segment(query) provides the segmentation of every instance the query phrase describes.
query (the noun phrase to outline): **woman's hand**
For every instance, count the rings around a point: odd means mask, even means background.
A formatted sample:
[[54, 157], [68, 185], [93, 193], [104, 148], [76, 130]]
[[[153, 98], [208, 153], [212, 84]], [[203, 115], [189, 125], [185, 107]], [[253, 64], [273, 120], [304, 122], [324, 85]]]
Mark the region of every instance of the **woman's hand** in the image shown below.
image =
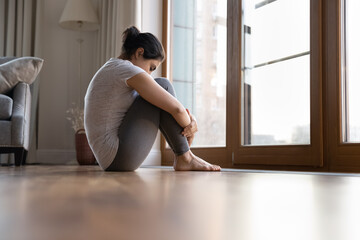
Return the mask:
[[197, 122], [195, 118], [190, 113], [188, 109], [186, 109], [187, 112], [190, 118], [191, 122], [188, 126], [185, 127], [182, 133], [182, 135], [183, 135], [187, 138], [189, 146], [191, 146], [192, 143], [195, 136], [195, 134], [198, 130], [197, 126]]

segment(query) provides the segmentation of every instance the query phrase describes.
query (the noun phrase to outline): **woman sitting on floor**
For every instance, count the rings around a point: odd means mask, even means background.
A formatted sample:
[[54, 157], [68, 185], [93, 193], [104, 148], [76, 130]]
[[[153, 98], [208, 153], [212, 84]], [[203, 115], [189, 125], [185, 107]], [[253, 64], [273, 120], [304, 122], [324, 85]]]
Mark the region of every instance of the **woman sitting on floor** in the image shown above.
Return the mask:
[[176, 98], [172, 84], [166, 78], [159, 78], [153, 79], [150, 75], [164, 60], [164, 49], [158, 39], [150, 33], [140, 33], [136, 27], [130, 27], [123, 34], [122, 54], [117, 58], [111, 58], [97, 71], [90, 83], [85, 98], [85, 128], [90, 146], [100, 166], [107, 171], [132, 171], [138, 168], [148, 155], [151, 149], [159, 129], [163, 134], [175, 155], [174, 164], [174, 170], [192, 170], [219, 171], [221, 167], [210, 164], [193, 154], [190, 149], [197, 127], [196, 121]]

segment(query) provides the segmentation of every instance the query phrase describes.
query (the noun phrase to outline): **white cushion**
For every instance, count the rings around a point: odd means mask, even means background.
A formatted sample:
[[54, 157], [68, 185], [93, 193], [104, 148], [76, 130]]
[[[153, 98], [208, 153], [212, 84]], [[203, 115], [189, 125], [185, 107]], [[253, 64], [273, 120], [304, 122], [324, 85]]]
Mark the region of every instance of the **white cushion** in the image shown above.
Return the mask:
[[43, 59], [35, 57], [20, 57], [0, 65], [0, 94], [6, 93], [12, 89], [18, 82], [22, 82], [30, 84], [35, 80], [42, 67], [43, 63]]

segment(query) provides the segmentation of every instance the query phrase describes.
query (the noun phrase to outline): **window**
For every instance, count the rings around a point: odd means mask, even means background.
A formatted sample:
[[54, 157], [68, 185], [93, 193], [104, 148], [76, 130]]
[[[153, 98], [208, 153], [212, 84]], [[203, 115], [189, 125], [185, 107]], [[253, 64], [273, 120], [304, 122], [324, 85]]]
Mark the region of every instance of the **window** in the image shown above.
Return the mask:
[[343, 6], [342, 11], [342, 37], [341, 41], [342, 45], [341, 47], [342, 63], [342, 116], [343, 120], [342, 133], [343, 142], [350, 143], [360, 142], [360, 93], [359, 95], [360, 89], [360, 48], [359, 44], [360, 40], [360, 30], [357, 25], [360, 21], [359, 10], [360, 12], [360, 1], [348, 0], [342, 2]]
[[324, 61], [327, 88], [325, 92], [326, 114], [326, 148], [328, 167], [330, 171], [360, 171], [360, 147], [358, 135], [358, 128], [359, 124], [358, 119], [359, 110], [356, 105], [359, 103], [356, 90], [359, 89], [358, 80], [359, 73], [357, 69], [356, 62], [359, 55], [359, 51], [354, 43], [359, 37], [359, 31], [355, 25], [358, 19], [357, 12], [360, 10], [358, 1], [350, 0], [332, 0], [326, 7], [325, 11], [329, 17], [325, 29], [325, 57], [326, 61]]
[[[323, 162], [322, 98], [321, 59], [320, 25], [321, 21], [320, 6], [320, 1], [312, 0], [273, 0], [269, 1], [249, 0], [243, 0], [240, 5], [241, 13], [239, 22], [241, 49], [239, 54], [241, 70], [240, 79], [240, 89], [233, 94], [238, 96], [238, 119], [234, 119], [234, 123], [240, 126], [239, 135], [234, 137], [233, 150], [233, 164], [242, 166], [247, 165], [256, 165], [322, 166]], [[228, 78], [228, 84], [233, 80]], [[232, 86], [237, 87], [236, 82]]]
[[172, 44], [173, 54], [171, 55], [172, 67], [172, 74], [171, 78], [176, 91], [178, 99], [196, 116], [198, 125], [202, 127], [193, 143], [193, 147], [207, 146], [220, 147], [225, 146], [226, 122], [226, 27], [227, 1], [223, 0], [173, 0], [172, 5], [173, 19], [170, 27], [172, 35]]
[[244, 75], [242, 83], [247, 98], [243, 110], [244, 116], [242, 126], [246, 125], [248, 129], [243, 133], [244, 145], [279, 145], [310, 144], [310, 0], [281, 0], [265, 1], [243, 0], [243, 59], [242, 63]]
[[[191, 151], [210, 162], [226, 167], [328, 171], [360, 171], [360, 97], [357, 93], [360, 88], [359, 48], [360, 32], [356, 26], [359, 19], [356, 13], [360, 11], [360, 3], [355, 0], [223, 0], [163, 0], [166, 19], [164, 30], [168, 56], [164, 73], [173, 81], [180, 100], [197, 116], [200, 129], [196, 137], [196, 143]], [[172, 165], [173, 155], [162, 145], [163, 165]]]

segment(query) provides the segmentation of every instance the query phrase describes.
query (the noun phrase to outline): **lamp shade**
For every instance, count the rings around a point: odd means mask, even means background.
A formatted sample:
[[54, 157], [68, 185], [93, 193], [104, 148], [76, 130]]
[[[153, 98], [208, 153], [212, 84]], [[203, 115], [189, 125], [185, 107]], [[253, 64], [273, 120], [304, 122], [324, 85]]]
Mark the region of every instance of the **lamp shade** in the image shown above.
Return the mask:
[[62, 13], [59, 23], [60, 26], [64, 28], [79, 31], [93, 31], [98, 29], [99, 25], [98, 17], [92, 4], [90, 0], [68, 0]]

